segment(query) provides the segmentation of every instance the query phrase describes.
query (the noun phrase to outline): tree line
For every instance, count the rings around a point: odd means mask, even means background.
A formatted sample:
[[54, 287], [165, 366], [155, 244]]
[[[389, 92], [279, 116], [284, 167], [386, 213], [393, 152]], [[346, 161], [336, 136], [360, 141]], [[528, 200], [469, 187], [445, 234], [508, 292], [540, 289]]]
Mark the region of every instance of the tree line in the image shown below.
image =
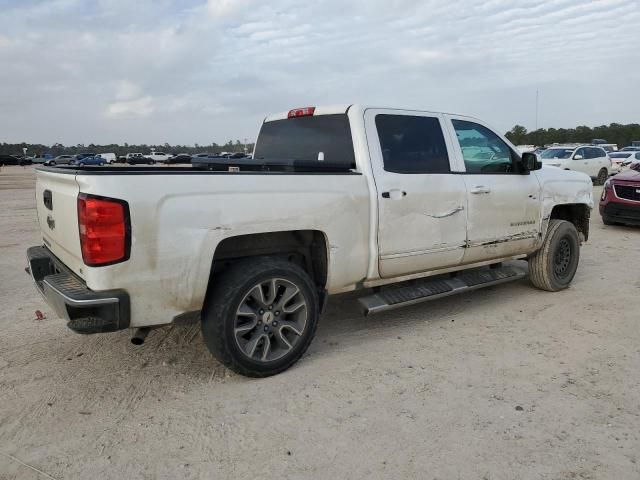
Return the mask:
[[509, 140], [516, 145], [531, 145], [542, 146], [554, 143], [590, 143], [594, 139], [603, 139], [610, 143], [617, 144], [620, 148], [630, 145], [632, 141], [640, 141], [640, 124], [634, 123], [625, 125], [617, 123], [612, 123], [609, 125], [604, 125], [595, 127], [581, 126], [574, 128], [557, 128], [540, 129], [529, 132], [524, 126], [516, 125], [505, 135]]
[[116, 144], [98, 145], [93, 143], [88, 145], [80, 144], [68, 146], [58, 143], [51, 145], [24, 143], [0, 143], [0, 154], [9, 155], [23, 155], [23, 148], [27, 148], [27, 156], [39, 154], [51, 154], [55, 156], [66, 154], [71, 155], [82, 153], [114, 153], [118, 156], [123, 156], [129, 153], [136, 153], [149, 154], [152, 150], [171, 154], [186, 153], [190, 154], [205, 153], [236, 152], [253, 151], [253, 143], [244, 144], [238, 140], [234, 141], [230, 140], [221, 146], [214, 142], [208, 145], [172, 145], [165, 143], [161, 145], [131, 144], [126, 143], [122, 145]]

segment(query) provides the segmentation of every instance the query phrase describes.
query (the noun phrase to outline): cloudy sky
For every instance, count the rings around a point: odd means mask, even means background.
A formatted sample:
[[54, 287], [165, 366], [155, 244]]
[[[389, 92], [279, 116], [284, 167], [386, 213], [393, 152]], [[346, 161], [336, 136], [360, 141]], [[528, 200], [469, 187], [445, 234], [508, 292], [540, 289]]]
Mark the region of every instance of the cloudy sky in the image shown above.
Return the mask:
[[550, 127], [640, 122], [640, 0], [268, 0], [156, 0], [0, 0], [0, 142], [85, 143], [222, 143], [230, 139], [253, 139], [264, 114], [312, 104], [362, 103], [464, 113], [479, 116], [503, 131], [518, 123], [534, 128], [536, 88], [540, 93], [539, 126]]

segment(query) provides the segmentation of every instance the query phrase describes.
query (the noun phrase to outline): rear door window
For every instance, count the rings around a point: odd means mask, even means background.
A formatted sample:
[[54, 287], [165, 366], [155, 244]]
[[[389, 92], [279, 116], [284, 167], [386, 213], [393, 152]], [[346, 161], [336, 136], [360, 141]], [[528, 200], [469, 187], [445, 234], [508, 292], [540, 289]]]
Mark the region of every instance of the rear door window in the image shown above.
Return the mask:
[[324, 161], [328, 164], [343, 166], [347, 168], [355, 168], [355, 157], [349, 121], [346, 114], [330, 114], [313, 116], [297, 117], [265, 122], [260, 131], [253, 158], [268, 166], [270, 160], [288, 160], [306, 162], [317, 162]]
[[389, 172], [405, 174], [450, 173], [449, 159], [445, 141], [439, 119], [434, 117], [407, 115], [378, 114], [375, 119], [378, 135], [383, 156], [384, 169]]

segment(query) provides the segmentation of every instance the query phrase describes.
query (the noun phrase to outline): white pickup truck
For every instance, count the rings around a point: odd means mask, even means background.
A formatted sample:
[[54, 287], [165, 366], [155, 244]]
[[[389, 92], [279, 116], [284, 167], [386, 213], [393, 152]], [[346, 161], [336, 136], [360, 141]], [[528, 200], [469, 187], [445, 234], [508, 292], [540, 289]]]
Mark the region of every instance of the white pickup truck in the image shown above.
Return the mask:
[[527, 270], [508, 260], [527, 259], [530, 280], [536, 287], [553, 292], [567, 287], [576, 273], [581, 242], [588, 237], [590, 212], [593, 206], [591, 180], [583, 173], [541, 166], [534, 153], [519, 154], [510, 142], [478, 119], [451, 114], [350, 105], [297, 109], [264, 119], [252, 159], [213, 159], [204, 168], [110, 167], [37, 167], [36, 202], [43, 244], [28, 249], [29, 270], [39, 290], [72, 330], [85, 334], [136, 328], [133, 341], [141, 344], [150, 328], [199, 318], [207, 347], [224, 365], [246, 376], [268, 376], [282, 371], [298, 360], [309, 346], [328, 295], [363, 289], [362, 308], [369, 314], [524, 277]]

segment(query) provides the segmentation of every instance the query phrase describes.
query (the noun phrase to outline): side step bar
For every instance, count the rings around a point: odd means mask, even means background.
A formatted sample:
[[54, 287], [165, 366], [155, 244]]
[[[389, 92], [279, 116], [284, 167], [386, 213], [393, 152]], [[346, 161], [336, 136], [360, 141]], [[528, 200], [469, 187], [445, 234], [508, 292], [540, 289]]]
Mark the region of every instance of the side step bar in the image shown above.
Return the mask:
[[377, 313], [444, 297], [520, 279], [526, 276], [526, 270], [510, 266], [500, 266], [496, 268], [482, 268], [458, 272], [454, 274], [409, 281], [382, 287], [374, 294], [358, 299], [366, 315]]

